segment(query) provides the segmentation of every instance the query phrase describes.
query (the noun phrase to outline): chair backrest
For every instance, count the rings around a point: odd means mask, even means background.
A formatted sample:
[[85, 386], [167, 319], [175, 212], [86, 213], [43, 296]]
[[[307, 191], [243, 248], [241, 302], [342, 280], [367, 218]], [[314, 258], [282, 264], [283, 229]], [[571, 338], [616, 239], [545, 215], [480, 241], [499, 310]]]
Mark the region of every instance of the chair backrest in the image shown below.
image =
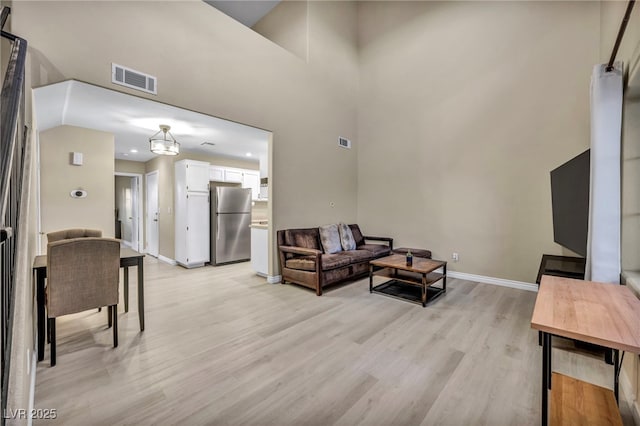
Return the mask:
[[118, 304], [118, 293], [120, 258], [120, 244], [118, 240], [110, 238], [82, 237], [83, 238], [64, 239], [50, 243], [47, 247], [47, 301], [48, 317], [52, 318], [104, 306], [114, 305]]
[[88, 237], [102, 237], [102, 230], [86, 229], [79, 229], [66, 229], [47, 233], [47, 239], [48, 243], [50, 243], [65, 239], [79, 238]]

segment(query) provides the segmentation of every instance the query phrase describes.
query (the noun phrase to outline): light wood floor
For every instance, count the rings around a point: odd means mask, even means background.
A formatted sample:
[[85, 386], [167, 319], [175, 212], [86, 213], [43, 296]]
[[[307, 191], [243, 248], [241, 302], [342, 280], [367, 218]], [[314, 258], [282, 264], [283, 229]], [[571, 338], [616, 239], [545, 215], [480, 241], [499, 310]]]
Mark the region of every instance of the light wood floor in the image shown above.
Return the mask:
[[[536, 425], [540, 423], [541, 352], [535, 331], [529, 326], [536, 293], [453, 279], [448, 280], [448, 293], [427, 308], [368, 292], [368, 280], [364, 279], [317, 296], [312, 291], [293, 285], [272, 285], [252, 274], [249, 263], [189, 270], [167, 265], [147, 256], [145, 264], [146, 330], [140, 334], [136, 308], [135, 271], [132, 275], [131, 310], [125, 315], [122, 302], [119, 307], [119, 348], [113, 349], [111, 330], [106, 328], [107, 313], [92, 311], [57, 319], [58, 365], [50, 369], [47, 349], [45, 359], [37, 365], [36, 408], [56, 408], [58, 416], [55, 421], [34, 421], [39, 424], [89, 425], [140, 424], [357, 425]], [[594, 354], [577, 354], [554, 348], [554, 370], [611, 388], [614, 369]]]

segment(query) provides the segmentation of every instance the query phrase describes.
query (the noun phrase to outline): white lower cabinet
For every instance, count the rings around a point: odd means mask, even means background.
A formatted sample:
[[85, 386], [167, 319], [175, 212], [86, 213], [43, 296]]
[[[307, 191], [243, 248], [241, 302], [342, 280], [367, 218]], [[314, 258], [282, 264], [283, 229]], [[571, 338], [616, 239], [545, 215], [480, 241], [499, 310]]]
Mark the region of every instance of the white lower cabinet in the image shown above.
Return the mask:
[[268, 277], [268, 229], [264, 228], [254, 227], [252, 225], [251, 232], [251, 263], [252, 267], [259, 276]]
[[209, 230], [210, 222], [210, 204], [208, 192], [188, 192], [180, 199], [176, 198], [175, 213], [175, 259], [177, 263], [188, 268], [203, 266], [210, 260]]

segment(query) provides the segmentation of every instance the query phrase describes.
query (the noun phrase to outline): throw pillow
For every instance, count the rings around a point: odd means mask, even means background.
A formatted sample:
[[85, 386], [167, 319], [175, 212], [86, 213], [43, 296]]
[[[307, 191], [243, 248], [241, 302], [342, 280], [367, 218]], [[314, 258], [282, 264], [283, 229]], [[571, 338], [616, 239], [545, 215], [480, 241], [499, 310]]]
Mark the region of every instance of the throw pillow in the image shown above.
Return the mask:
[[343, 250], [356, 250], [356, 244], [351, 230], [349, 226], [343, 223], [338, 224], [341, 243]]
[[335, 253], [342, 251], [342, 249], [339, 232], [337, 224], [332, 224], [330, 225], [320, 226], [319, 229], [321, 243], [325, 252], [330, 254]]

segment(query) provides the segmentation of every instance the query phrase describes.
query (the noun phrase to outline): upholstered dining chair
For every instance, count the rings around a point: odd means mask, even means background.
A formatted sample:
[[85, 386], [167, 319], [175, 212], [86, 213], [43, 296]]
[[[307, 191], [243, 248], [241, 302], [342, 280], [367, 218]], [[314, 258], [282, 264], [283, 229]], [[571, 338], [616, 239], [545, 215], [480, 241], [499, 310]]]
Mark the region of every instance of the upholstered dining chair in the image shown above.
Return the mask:
[[102, 231], [94, 229], [74, 228], [70, 229], [66, 229], [47, 233], [47, 239], [48, 243], [50, 243], [65, 239], [77, 238], [92, 237], [102, 237]]
[[[48, 243], [50, 243], [61, 240], [66, 239], [76, 238], [95, 237], [102, 237], [102, 232], [101, 230], [82, 228], [72, 228], [70, 229], [65, 229], [51, 232], [47, 233], [47, 239]], [[50, 343], [50, 337], [48, 332], [47, 335], [47, 343]], [[109, 326], [111, 326], [111, 317], [109, 317]], [[101, 311], [101, 306], [97, 311]]]
[[117, 324], [117, 313], [120, 255], [120, 243], [117, 239], [96, 237], [63, 238], [55, 240], [55, 235], [54, 240], [47, 245], [47, 278], [46, 299], [49, 336], [51, 344], [51, 366], [56, 365], [56, 334], [55, 321], [57, 317], [105, 306], [109, 306], [109, 318], [113, 325], [113, 346], [118, 347]]

